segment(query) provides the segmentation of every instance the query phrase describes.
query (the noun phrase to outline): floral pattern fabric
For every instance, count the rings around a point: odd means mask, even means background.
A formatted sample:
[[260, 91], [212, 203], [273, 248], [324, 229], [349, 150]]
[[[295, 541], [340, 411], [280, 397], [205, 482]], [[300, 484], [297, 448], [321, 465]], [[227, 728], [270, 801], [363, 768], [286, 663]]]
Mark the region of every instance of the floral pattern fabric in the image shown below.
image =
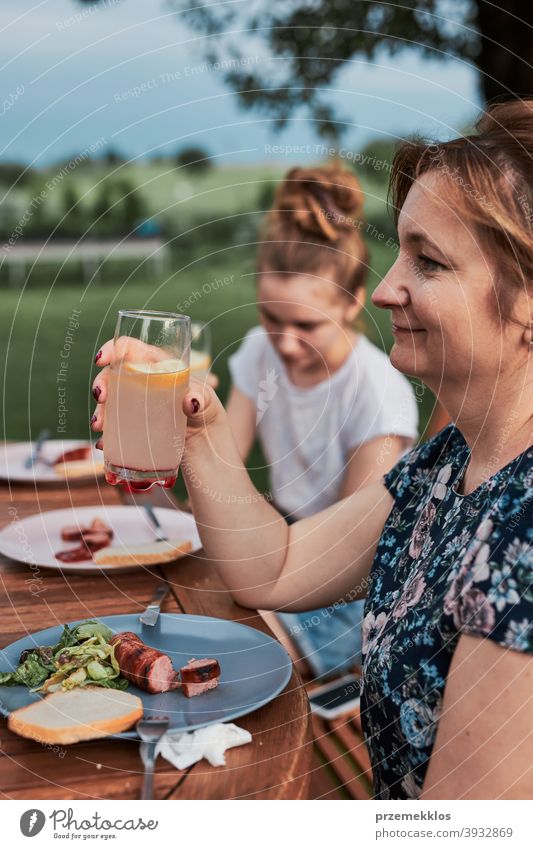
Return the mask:
[[469, 456], [469, 449], [459, 430], [451, 424], [434, 438], [408, 454], [383, 480], [395, 502], [382, 532], [371, 573], [363, 623], [363, 670], [362, 719], [373, 768], [375, 797], [379, 799], [408, 799], [420, 796], [437, 729], [448, 671], [461, 633], [495, 640], [500, 646], [533, 653], [533, 447], [524, 452], [467, 496], [456, 493]]

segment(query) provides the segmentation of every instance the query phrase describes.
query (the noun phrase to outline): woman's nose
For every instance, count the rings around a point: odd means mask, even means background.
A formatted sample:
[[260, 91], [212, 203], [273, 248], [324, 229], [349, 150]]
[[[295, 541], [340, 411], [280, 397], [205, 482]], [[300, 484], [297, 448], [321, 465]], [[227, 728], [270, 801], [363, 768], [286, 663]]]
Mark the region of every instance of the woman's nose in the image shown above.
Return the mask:
[[389, 309], [393, 307], [405, 307], [409, 302], [409, 294], [407, 289], [400, 280], [400, 276], [393, 266], [375, 289], [371, 297], [372, 302], [376, 307], [384, 309]]

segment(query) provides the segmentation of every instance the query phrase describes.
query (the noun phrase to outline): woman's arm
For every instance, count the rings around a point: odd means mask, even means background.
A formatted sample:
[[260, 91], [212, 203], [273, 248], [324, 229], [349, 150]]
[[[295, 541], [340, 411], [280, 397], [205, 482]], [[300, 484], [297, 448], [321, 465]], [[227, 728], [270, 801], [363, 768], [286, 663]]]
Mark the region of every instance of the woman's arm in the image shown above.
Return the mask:
[[399, 436], [392, 435], [384, 437], [377, 437], [353, 448], [349, 453], [340, 497], [343, 498], [368, 485], [381, 479], [398, 461], [404, 448], [405, 439]]
[[228, 422], [241, 458], [245, 463], [254, 442], [256, 428], [255, 420], [256, 418], [256, 410], [253, 401], [233, 385], [226, 406]]
[[204, 548], [208, 557], [214, 561], [226, 585], [237, 601], [245, 606], [264, 609], [305, 610], [324, 606], [348, 597], [351, 601], [365, 596], [369, 573], [384, 523], [394, 502], [382, 482], [375, 483], [314, 516], [290, 526], [254, 487], [244, 467], [227, 422], [224, 410], [215, 395], [206, 393], [205, 399], [196, 394], [201, 407], [194, 413], [195, 404], [190, 395], [185, 399], [184, 408], [189, 417], [188, 435], [182, 469]]
[[421, 799], [531, 799], [533, 795], [533, 773], [531, 758], [533, 656], [516, 650], [503, 648], [491, 640], [465, 634], [460, 637], [448, 675], [440, 720]]
[[[209, 558], [214, 561], [223, 580], [238, 602], [251, 608], [301, 610], [325, 606], [337, 601], [364, 597], [378, 539], [394, 501], [381, 481], [365, 488], [322, 512], [289, 527], [283, 518], [254, 487], [243, 464], [231, 432], [223, 406], [213, 391], [194, 380], [182, 406], [188, 418], [186, 445], [181, 467], [204, 548]], [[104, 429], [105, 404], [107, 396], [108, 372], [104, 369], [92, 384], [99, 402], [91, 425], [95, 431]], [[97, 364], [103, 366], [109, 364], [113, 342], [103, 345]]]

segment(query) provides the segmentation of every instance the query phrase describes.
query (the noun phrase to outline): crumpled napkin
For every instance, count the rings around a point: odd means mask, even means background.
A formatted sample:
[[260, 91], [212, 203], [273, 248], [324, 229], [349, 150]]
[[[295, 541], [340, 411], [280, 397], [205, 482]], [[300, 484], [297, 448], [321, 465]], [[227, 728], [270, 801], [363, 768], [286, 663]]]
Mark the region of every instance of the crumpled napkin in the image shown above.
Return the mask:
[[225, 751], [234, 747], [244, 745], [252, 741], [252, 734], [232, 723], [219, 723], [191, 732], [167, 732], [158, 743], [156, 749], [156, 758], [160, 754], [178, 769], [183, 770], [205, 757], [212, 766], [225, 766]]

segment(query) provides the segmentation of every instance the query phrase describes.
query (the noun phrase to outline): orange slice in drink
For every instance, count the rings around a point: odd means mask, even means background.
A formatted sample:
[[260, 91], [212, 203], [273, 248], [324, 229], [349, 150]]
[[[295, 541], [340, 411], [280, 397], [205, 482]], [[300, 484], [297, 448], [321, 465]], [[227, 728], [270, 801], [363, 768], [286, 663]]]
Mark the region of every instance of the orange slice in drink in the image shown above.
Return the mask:
[[146, 363], [135, 363], [129, 362], [123, 363], [123, 367], [127, 374], [133, 376], [139, 376], [144, 380], [148, 379], [150, 387], [165, 388], [175, 387], [187, 383], [189, 379], [189, 370], [181, 360], [177, 359], [167, 359], [161, 361]]

